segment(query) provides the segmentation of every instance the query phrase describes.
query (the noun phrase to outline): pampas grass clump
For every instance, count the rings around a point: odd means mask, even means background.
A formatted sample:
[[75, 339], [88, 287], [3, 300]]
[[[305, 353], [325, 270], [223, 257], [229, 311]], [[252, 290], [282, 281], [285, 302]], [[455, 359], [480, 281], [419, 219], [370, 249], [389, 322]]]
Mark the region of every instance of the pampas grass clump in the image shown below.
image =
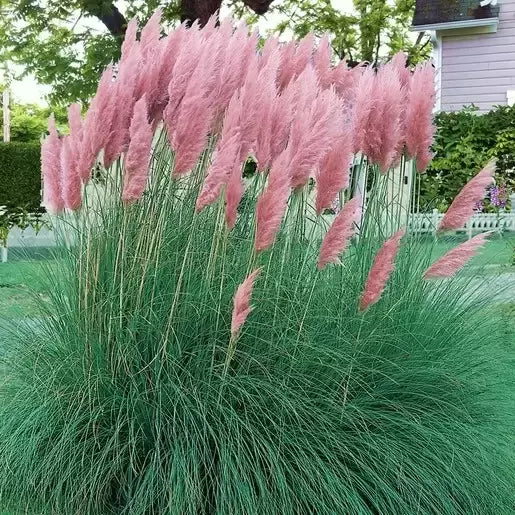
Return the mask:
[[[477, 284], [464, 276], [437, 282], [423, 279], [430, 262], [426, 247], [415, 237], [392, 229], [404, 216], [390, 198], [387, 185], [395, 171], [384, 167], [397, 162], [398, 144], [375, 134], [377, 162], [367, 157], [348, 181], [337, 173], [340, 186], [357, 185], [359, 173], [370, 173], [372, 188], [363, 218], [358, 221], [359, 236], [349, 244], [349, 227], [344, 222], [340, 242], [333, 231], [325, 265], [319, 269], [322, 240], [328, 229], [325, 216], [316, 214], [308, 189], [329, 151], [358, 116], [352, 102], [360, 76], [339, 66], [319, 71], [304, 43], [283, 48], [269, 42], [257, 58], [254, 37], [225, 23], [200, 30], [183, 28], [160, 40], [157, 14], [143, 31], [140, 42], [126, 42], [117, 80], [102, 82], [99, 95], [110, 89], [134, 100], [136, 116], [121, 117], [118, 104], [112, 128], [99, 135], [97, 106], [116, 101], [116, 96], [96, 97], [82, 129], [71, 133], [66, 146], [77, 153], [59, 173], [83, 177], [100, 150], [111, 144], [109, 156], [123, 154], [100, 179], [81, 181], [82, 208], [72, 210], [58, 189], [69, 182], [52, 180], [45, 200], [56, 212], [68, 207], [55, 222], [63, 243], [48, 271], [50, 302], [42, 306], [41, 323], [17, 330], [1, 358], [0, 416], [0, 508], [26, 513], [92, 514], [252, 514], [367, 513], [501, 514], [514, 510], [513, 350], [498, 328], [499, 321], [484, 313], [492, 299], [471, 289]], [[218, 44], [219, 81], [206, 74], [202, 80], [213, 82], [198, 99], [210, 113], [203, 147], [185, 148], [194, 137], [174, 139], [173, 122], [188, 120], [181, 110], [199, 90], [187, 82], [192, 61], [180, 52], [202, 52], [207, 43]], [[265, 167], [246, 184], [241, 183], [241, 166], [259, 141]], [[54, 178], [61, 141], [52, 135], [44, 153], [51, 158], [44, 172]], [[246, 123], [245, 114], [258, 99], [264, 110], [263, 127]], [[240, 79], [234, 54], [225, 58], [222, 49], [230, 46], [259, 87]], [[267, 85], [278, 100], [287, 94], [295, 107], [291, 118], [284, 102], [261, 96]], [[174, 80], [150, 66], [175, 61]], [[324, 102], [343, 113], [330, 128]], [[412, 141], [413, 156], [424, 162], [428, 149]], [[262, 128], [286, 135], [282, 143], [265, 138]], [[128, 75], [123, 63], [146, 80], [119, 82]], [[403, 114], [387, 112], [401, 132]], [[291, 162], [295, 163], [295, 192], [291, 190]], [[401, 172], [405, 174], [407, 159], [401, 148]], [[431, 128], [418, 131], [425, 142]], [[152, 143], [148, 135], [150, 126], [157, 131]], [[376, 79], [391, 84], [395, 75]], [[346, 201], [352, 194], [335, 188]], [[347, 248], [339, 264], [334, 255]], [[351, 156], [342, 156], [344, 171]], [[129, 82], [137, 91], [126, 95]], [[182, 151], [180, 170], [174, 163]], [[149, 119], [140, 114], [146, 104]], [[381, 74], [394, 74], [393, 65]]]

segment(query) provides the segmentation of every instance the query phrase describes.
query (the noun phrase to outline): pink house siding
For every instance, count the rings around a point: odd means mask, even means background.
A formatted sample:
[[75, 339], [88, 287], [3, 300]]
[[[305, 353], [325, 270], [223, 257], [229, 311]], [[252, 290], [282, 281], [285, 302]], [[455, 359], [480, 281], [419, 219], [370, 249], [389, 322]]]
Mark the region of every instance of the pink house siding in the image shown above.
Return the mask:
[[444, 30], [441, 34], [441, 109], [445, 111], [459, 110], [465, 105], [473, 103], [483, 112], [490, 110], [495, 105], [507, 105], [507, 90], [515, 90], [515, 0], [499, 0], [500, 10], [498, 30], [494, 33], [463, 35], [446, 35]]

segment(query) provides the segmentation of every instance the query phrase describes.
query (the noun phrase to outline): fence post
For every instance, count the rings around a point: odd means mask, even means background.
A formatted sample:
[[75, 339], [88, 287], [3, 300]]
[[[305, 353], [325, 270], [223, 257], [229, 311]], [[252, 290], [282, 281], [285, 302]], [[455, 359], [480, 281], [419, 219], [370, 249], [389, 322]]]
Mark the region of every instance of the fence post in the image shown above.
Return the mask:
[[433, 233], [436, 234], [439, 221], [439, 213], [438, 209], [434, 208], [432, 212], [432, 219]]

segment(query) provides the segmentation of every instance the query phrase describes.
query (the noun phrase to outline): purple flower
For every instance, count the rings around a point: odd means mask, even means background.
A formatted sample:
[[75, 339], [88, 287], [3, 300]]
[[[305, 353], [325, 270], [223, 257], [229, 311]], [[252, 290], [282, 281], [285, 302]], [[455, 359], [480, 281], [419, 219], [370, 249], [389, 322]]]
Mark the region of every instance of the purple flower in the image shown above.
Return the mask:
[[483, 210], [484, 209], [483, 202], [484, 201], [480, 200], [476, 202], [475, 206], [475, 210], [479, 213], [481, 213]]
[[498, 186], [492, 186], [490, 190], [490, 203], [495, 207], [505, 208], [508, 198], [508, 190], [505, 184]]

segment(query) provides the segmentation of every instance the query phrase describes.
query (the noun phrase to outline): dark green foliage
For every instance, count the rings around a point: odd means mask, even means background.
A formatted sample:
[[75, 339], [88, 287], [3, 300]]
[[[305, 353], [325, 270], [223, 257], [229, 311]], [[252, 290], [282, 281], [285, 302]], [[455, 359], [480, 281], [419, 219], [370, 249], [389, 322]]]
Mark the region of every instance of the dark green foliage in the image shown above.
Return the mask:
[[41, 202], [41, 178], [40, 147], [40, 143], [30, 143], [13, 142], [9, 143], [0, 143], [0, 204], [9, 208], [26, 208], [29, 210], [39, 210]]
[[479, 116], [476, 108], [472, 107], [451, 113], [440, 112], [436, 117], [436, 125], [437, 129], [434, 147], [435, 157], [421, 183], [422, 205], [429, 205], [445, 210], [462, 187], [492, 158], [496, 158], [498, 170], [496, 177], [499, 183], [505, 183], [513, 189], [515, 184], [515, 106], [500, 106], [487, 113]]
[[[292, 200], [285, 228], [273, 250], [255, 257], [252, 243], [253, 209], [242, 209], [234, 232], [223, 229], [223, 201], [195, 216], [193, 208], [199, 185], [192, 180], [163, 183], [156, 179], [139, 203], [126, 207], [106, 196], [78, 226], [76, 246], [64, 252], [48, 272], [51, 303], [44, 306], [39, 326], [15, 331], [3, 355], [0, 389], [0, 508], [14, 508], [24, 513], [83, 514], [271, 515], [322, 514], [506, 514], [514, 508], [513, 381], [514, 376], [513, 341], [507, 341], [494, 317], [484, 315], [490, 299], [471, 295], [475, 283], [464, 277], [450, 282], [425, 283], [420, 277], [430, 258], [416, 239], [405, 239], [395, 272], [381, 301], [364, 314], [357, 312], [357, 302], [371, 262], [385, 234], [365, 235], [347, 252], [342, 265], [316, 271], [319, 236], [299, 224], [306, 216], [299, 194]], [[265, 268], [252, 294], [255, 307], [243, 329], [227, 374], [223, 372], [229, 344], [232, 295], [243, 278], [259, 264]], [[157, 164], [169, 178], [171, 174], [165, 158]], [[263, 178], [256, 174], [250, 193]]]

